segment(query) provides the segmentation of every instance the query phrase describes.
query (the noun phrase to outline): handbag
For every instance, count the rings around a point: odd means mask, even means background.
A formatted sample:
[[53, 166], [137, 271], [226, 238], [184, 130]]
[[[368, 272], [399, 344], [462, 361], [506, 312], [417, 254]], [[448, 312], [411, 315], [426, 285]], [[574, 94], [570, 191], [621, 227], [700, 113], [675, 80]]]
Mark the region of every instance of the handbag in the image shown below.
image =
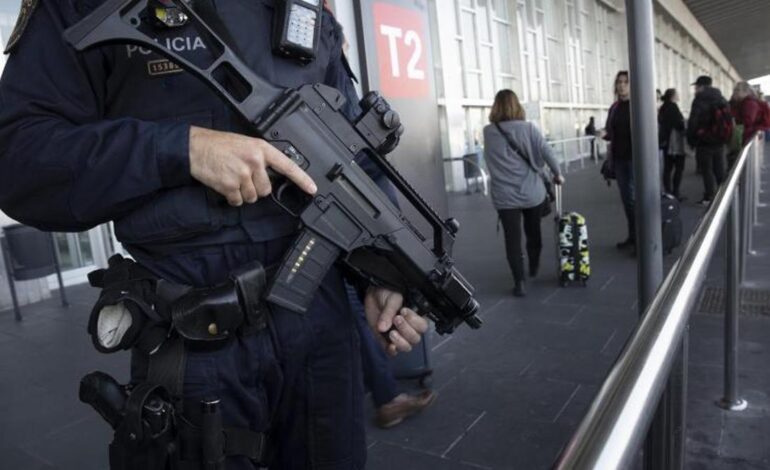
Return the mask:
[[547, 195], [546, 199], [540, 205], [541, 217], [546, 217], [552, 213], [552, 204], [555, 200], [555, 196], [552, 182], [544, 173], [543, 171], [535, 167], [535, 166], [529, 158], [528, 155], [521, 150], [510, 137], [507, 133], [505, 133], [498, 123], [494, 123], [496, 127], [514, 153], [524, 160], [535, 173], [539, 175], [543, 182]]
[[616, 179], [613, 157], [611, 151], [611, 145], [607, 145], [607, 150], [606, 157], [600, 169], [600, 172], [608, 186], [612, 185], [610, 181]]

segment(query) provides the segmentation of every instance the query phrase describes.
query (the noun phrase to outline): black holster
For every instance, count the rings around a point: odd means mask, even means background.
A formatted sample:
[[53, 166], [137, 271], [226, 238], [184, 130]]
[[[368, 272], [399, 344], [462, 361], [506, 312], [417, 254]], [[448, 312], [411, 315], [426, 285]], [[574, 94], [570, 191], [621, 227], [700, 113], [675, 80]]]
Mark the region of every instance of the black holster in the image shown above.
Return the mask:
[[123, 420], [116, 428], [114, 439], [109, 448], [110, 470], [181, 470], [177, 437], [178, 433], [173, 405], [164, 389], [160, 386], [144, 383], [134, 388], [126, 401]]
[[[81, 382], [80, 399], [93, 406], [116, 431], [109, 449], [111, 470], [222, 470], [227, 456], [243, 456], [260, 463], [266, 462], [267, 436], [247, 429], [223, 427], [217, 399], [211, 398], [202, 403], [200, 422], [193, 423], [182, 411], [186, 345], [219, 346], [236, 334], [254, 334], [266, 329], [268, 320], [263, 295], [266, 284], [265, 270], [259, 262], [252, 263], [232, 273], [227, 283], [209, 288], [198, 288], [170, 283], [153, 277], [139, 265], [117, 255], [110, 260], [110, 268], [90, 274], [92, 285], [102, 287], [103, 291], [92, 313], [89, 330], [96, 343], [98, 316], [103, 308], [120, 302], [129, 309], [135, 322], [129, 330], [130, 335], [117, 347], [103, 352], [111, 352], [120, 348], [135, 347], [149, 359], [146, 381], [132, 387], [120, 385], [106, 374], [97, 372], [87, 375]], [[152, 337], [152, 343], [141, 340]]]

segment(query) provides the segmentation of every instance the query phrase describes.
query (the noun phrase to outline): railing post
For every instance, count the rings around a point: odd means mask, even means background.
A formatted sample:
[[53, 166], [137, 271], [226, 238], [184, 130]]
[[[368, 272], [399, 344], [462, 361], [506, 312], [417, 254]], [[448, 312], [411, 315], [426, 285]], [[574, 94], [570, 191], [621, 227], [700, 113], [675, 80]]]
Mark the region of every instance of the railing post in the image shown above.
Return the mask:
[[746, 170], [740, 175], [739, 188], [735, 196], [739, 198], [739, 251], [738, 255], [739, 269], [739, 283], [743, 284], [746, 277], [746, 261], [747, 255], [750, 250], [749, 245], [749, 235], [751, 231], [749, 228], [749, 203], [748, 176]]
[[748, 254], [753, 256], [753, 228], [755, 224], [756, 196], [756, 174], [754, 165], [756, 153], [754, 149], [753, 145], [749, 154], [746, 169], [749, 186], [749, 201], [748, 225], [746, 228], [748, 231]]
[[[759, 225], [759, 211], [761, 196], [761, 165], [762, 159], [761, 146], [759, 141], [754, 143], [753, 150], [753, 161], [754, 183], [754, 199], [753, 206], [754, 210], [753, 215], [754, 226]], [[756, 141], [761, 137], [755, 137]]]
[[[631, 92], [631, 118], [633, 142], [638, 267], [637, 266], [639, 310], [641, 316], [653, 300], [663, 278], [663, 269], [661, 243], [660, 169], [655, 101], [654, 23], [653, 0], [626, 0], [626, 14], [629, 48], [629, 64]], [[644, 453], [644, 469], [649, 470], [675, 470], [674, 464], [683, 460], [672, 456], [684, 454], [684, 439], [673, 435], [684, 432], [684, 423], [675, 424], [674, 420], [683, 415], [672, 407], [683, 403], [683, 391], [675, 381], [668, 380], [668, 386], [661, 399], [648, 432]], [[682, 361], [681, 367], [687, 367]]]
[[729, 410], [738, 411], [746, 409], [747, 405], [746, 401], [738, 397], [738, 328], [740, 304], [739, 261], [740, 246], [739, 242], [741, 225], [739, 214], [740, 206], [738, 202], [737, 194], [734, 194], [727, 223], [725, 241], [726, 287], [725, 307], [724, 382], [724, 395], [718, 403], [720, 407]]

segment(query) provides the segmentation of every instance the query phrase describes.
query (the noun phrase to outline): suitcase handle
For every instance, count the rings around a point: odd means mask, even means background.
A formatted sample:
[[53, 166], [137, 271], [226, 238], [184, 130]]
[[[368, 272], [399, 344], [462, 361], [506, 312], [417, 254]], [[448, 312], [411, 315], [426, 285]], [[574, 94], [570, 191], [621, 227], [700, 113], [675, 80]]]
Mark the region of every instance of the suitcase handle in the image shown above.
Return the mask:
[[554, 182], [553, 186], [554, 190], [555, 206], [555, 215], [557, 220], [561, 218], [563, 214], [562, 195], [562, 185], [556, 184]]

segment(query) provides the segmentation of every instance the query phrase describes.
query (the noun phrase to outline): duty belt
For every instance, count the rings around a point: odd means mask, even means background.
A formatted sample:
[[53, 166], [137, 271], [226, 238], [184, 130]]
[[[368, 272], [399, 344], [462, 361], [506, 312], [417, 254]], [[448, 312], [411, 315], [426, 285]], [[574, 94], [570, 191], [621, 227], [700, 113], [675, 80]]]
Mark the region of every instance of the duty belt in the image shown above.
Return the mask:
[[268, 323], [267, 307], [262, 298], [266, 284], [266, 271], [260, 263], [249, 264], [232, 273], [226, 283], [214, 287], [196, 288], [159, 279], [134, 261], [115, 254], [109, 261], [109, 268], [89, 273], [90, 284], [103, 289], [89, 319], [89, 332], [96, 347], [103, 352], [135, 348], [149, 360], [146, 381], [132, 386], [123, 386], [107, 375], [99, 372], [90, 374], [81, 381], [80, 400], [91, 405], [115, 428], [115, 437], [109, 450], [112, 470], [197, 469], [199, 464], [208, 469], [221, 469], [227, 456], [239, 455], [264, 464], [269, 448], [266, 434], [243, 428], [229, 428], [222, 425], [218, 399], [200, 403], [209, 412], [202, 412], [200, 425], [194, 425], [183, 413], [182, 398], [186, 357], [185, 344], [215, 346], [231, 338], [234, 334], [247, 335], [265, 330]]

